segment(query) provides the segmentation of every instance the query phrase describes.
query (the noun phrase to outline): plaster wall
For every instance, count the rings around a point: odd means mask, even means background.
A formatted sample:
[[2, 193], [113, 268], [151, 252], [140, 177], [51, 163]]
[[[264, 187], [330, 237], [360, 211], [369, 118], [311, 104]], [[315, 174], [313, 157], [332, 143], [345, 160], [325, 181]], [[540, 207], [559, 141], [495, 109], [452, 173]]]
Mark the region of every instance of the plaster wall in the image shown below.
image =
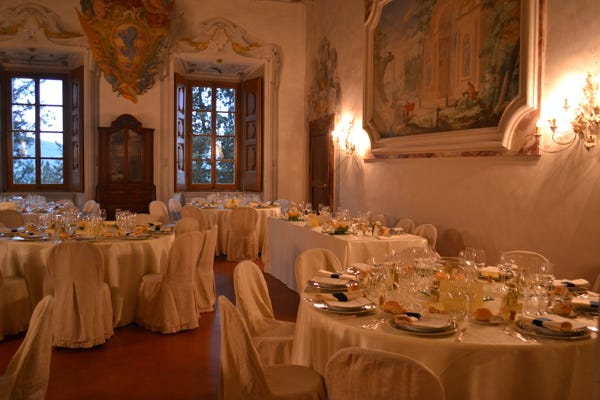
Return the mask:
[[[355, 210], [371, 210], [394, 218], [411, 217], [418, 223], [434, 223], [438, 228], [438, 252], [453, 256], [465, 246], [485, 248], [489, 263], [495, 263], [501, 251], [519, 249], [536, 251], [544, 254], [554, 263], [556, 276], [575, 278], [584, 277], [593, 282], [600, 270], [600, 150], [595, 148], [588, 152], [581, 145], [560, 153], [543, 154], [539, 157], [479, 157], [402, 159], [380, 160], [366, 163], [359, 159], [342, 157], [337, 166], [338, 205]], [[541, 107], [543, 116], [562, 101], [566, 75], [577, 75], [579, 85], [583, 86], [586, 72], [599, 73], [600, 29], [593, 19], [598, 5], [594, 0], [579, 0], [564, 2], [549, 0], [547, 4], [547, 27]], [[317, 44], [325, 35], [337, 51], [342, 100], [342, 113], [352, 113], [357, 122], [362, 119], [362, 93], [364, 82], [364, 55], [365, 49], [364, 6], [362, 1], [330, 0], [314, 3], [309, 12], [308, 32], [312, 32], [307, 47], [309, 60]], [[333, 23], [342, 15], [345, 23]]]

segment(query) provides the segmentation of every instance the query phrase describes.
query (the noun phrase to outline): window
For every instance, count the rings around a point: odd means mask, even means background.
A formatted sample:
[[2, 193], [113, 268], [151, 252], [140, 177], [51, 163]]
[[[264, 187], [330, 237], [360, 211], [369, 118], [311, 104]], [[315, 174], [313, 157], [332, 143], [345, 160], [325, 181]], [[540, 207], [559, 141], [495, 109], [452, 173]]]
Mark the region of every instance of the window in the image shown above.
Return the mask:
[[239, 85], [233, 84], [202, 82], [193, 81], [188, 83], [188, 92], [190, 96], [189, 121], [191, 121], [190, 130], [188, 137], [191, 154], [190, 160], [191, 182], [190, 186], [195, 189], [229, 189], [238, 187], [239, 152], [238, 148], [239, 130]]
[[262, 78], [254, 78], [240, 82], [221, 82], [192, 80], [175, 73], [175, 192], [190, 191], [239, 190], [260, 192], [262, 187]]
[[82, 155], [80, 151], [80, 121], [79, 117], [80, 103], [74, 104], [69, 95], [79, 98], [82, 79], [81, 69], [76, 69], [70, 73], [4, 72], [3, 110], [5, 131], [4, 150], [6, 162], [5, 166], [4, 189], [12, 191], [79, 190]]

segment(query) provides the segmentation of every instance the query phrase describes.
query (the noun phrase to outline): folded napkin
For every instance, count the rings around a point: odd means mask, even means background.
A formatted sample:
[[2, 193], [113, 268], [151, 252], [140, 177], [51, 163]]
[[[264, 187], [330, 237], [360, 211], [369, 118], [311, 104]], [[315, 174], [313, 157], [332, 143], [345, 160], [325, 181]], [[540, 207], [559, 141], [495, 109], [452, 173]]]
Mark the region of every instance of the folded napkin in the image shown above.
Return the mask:
[[535, 317], [524, 315], [520, 315], [518, 318], [519, 320], [529, 322], [535, 326], [542, 327], [552, 331], [559, 332], [571, 332], [575, 330], [584, 329], [586, 326], [586, 324], [579, 322], [575, 320], [568, 320], [564, 318], [558, 317], [549, 318], [545, 317]]
[[323, 286], [344, 287], [349, 283], [349, 280], [342, 279], [338, 278], [333, 278], [326, 276], [315, 275], [311, 280], [311, 281]]
[[338, 273], [334, 273], [330, 271], [320, 269], [317, 273], [318, 276], [327, 277], [336, 279], [351, 280], [355, 280], [356, 276], [349, 274]]
[[372, 302], [368, 298], [364, 297], [359, 297], [348, 301], [328, 300], [324, 300], [325, 304], [331, 309], [361, 309], [365, 306], [372, 304]]
[[481, 268], [480, 267], [479, 272], [480, 276], [488, 278], [489, 277], [495, 278], [499, 278], [500, 276], [500, 271], [498, 267], [496, 266], [485, 266]]
[[558, 280], [554, 280], [554, 286], [578, 287], [589, 287], [589, 283], [590, 282], [585, 279], [562, 279]]
[[413, 312], [408, 312], [397, 315], [394, 319], [396, 323], [412, 324], [417, 323], [421, 317], [421, 314]]
[[401, 325], [408, 325], [426, 331], [434, 331], [447, 329], [451, 323], [447, 316], [436, 314], [427, 314], [421, 315], [417, 313], [406, 313], [394, 317], [394, 322]]
[[314, 296], [320, 300], [327, 301], [332, 301], [347, 302], [359, 298], [364, 297], [364, 293], [358, 290], [356, 291], [351, 291], [343, 293], [319, 293]]
[[599, 303], [599, 299], [597, 297], [595, 298], [586, 298], [576, 297], [571, 300], [573, 306], [577, 307], [598, 308]]

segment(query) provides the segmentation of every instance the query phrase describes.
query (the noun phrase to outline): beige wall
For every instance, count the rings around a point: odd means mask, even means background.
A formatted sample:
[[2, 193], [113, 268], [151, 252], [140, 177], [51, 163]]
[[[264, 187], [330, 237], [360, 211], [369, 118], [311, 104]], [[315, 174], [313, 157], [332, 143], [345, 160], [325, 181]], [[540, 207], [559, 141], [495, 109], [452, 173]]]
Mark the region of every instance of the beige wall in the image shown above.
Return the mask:
[[[593, 280], [600, 271], [600, 147], [589, 152], [577, 147], [559, 154], [543, 154], [540, 158], [504, 157], [410, 159], [379, 160], [365, 163], [342, 158], [338, 166], [339, 205], [356, 210], [371, 210], [399, 217], [412, 217], [419, 223], [432, 222], [440, 229], [439, 250], [444, 253], [452, 253], [466, 245], [485, 248], [490, 261], [494, 262], [501, 250], [522, 249], [542, 252], [555, 264], [556, 275], [564, 277], [584, 277]], [[560, 92], [564, 74], [579, 74], [581, 87], [586, 72], [600, 73], [599, 61], [600, 31], [593, 19], [598, 9], [596, 0], [579, 0], [568, 2], [549, 0], [547, 7], [547, 49], [544, 70], [542, 112], [556, 106], [563, 99]], [[314, 3], [309, 9], [308, 59], [315, 58], [314, 49], [324, 35], [337, 50], [342, 99], [342, 112], [352, 112], [359, 123], [362, 118], [362, 94], [364, 79], [364, 7], [362, 1], [330, 0]]]

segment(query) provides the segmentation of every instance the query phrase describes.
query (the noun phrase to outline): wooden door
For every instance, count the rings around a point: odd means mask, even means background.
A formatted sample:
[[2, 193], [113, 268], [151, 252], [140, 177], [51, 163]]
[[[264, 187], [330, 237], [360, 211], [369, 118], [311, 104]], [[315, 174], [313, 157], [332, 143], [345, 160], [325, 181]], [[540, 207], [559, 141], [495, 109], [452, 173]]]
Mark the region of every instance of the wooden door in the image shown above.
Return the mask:
[[309, 170], [310, 192], [310, 200], [315, 210], [319, 204], [329, 205], [334, 208], [333, 199], [334, 189], [333, 181], [334, 167], [334, 156], [333, 145], [330, 134], [333, 129], [334, 114], [330, 114], [309, 122]]

